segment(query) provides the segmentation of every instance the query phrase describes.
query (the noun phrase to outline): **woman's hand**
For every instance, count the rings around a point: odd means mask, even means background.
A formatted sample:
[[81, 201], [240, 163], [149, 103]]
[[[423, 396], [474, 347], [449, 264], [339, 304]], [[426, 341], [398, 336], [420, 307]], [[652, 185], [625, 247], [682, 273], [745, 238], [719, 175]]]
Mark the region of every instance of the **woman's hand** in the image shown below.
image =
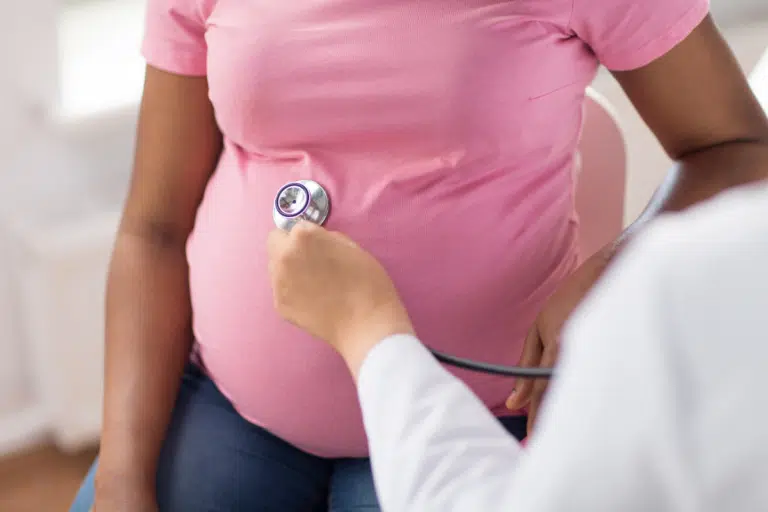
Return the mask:
[[288, 233], [275, 229], [268, 238], [269, 266], [276, 309], [283, 318], [328, 343], [341, 354], [355, 376], [370, 349], [391, 334], [412, 334], [413, 329], [404, 307], [389, 276], [377, 260], [344, 235], [326, 230], [309, 222], [300, 222]]
[[[613, 249], [606, 249], [587, 260], [570, 276], [564, 280], [554, 294], [550, 297], [530, 330], [525, 342], [522, 356], [518, 364], [524, 367], [553, 367], [558, 360], [560, 335], [564, 324], [605, 269]], [[528, 407], [528, 433], [532, 431], [549, 381], [544, 379], [534, 380], [521, 378], [507, 401], [507, 407], [511, 410], [517, 410]]]

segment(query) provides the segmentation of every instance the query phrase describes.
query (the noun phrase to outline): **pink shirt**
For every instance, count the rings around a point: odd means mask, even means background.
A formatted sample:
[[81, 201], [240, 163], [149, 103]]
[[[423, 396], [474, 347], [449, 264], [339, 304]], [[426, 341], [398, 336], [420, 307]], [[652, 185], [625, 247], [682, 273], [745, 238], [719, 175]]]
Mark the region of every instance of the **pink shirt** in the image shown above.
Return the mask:
[[[315, 179], [329, 191], [333, 209], [327, 227], [345, 232], [380, 259], [392, 275], [410, 311], [421, 339], [449, 353], [510, 365], [518, 360], [525, 334], [548, 295], [577, 262], [572, 166], [580, 133], [584, 94], [600, 63], [618, 71], [643, 66], [681, 41], [707, 14], [708, 0], [204, 0], [150, 0], [143, 52], [149, 64], [174, 73], [209, 77], [210, 96], [225, 140], [225, 150], [205, 194], [188, 248], [195, 333], [209, 374], [244, 417], [303, 449], [322, 456], [362, 456], [368, 453], [355, 388], [343, 363], [331, 349], [281, 320], [273, 310], [265, 253], [265, 236], [274, 226], [270, 213], [275, 193], [285, 182], [301, 179]], [[458, 375], [498, 414], [513, 385], [510, 380], [458, 371]]]

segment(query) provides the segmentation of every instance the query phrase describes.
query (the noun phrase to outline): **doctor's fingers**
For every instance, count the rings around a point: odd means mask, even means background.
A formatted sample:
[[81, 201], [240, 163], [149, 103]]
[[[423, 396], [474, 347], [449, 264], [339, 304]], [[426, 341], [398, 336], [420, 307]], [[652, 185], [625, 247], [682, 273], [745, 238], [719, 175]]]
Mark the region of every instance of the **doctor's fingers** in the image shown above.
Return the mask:
[[272, 230], [269, 234], [267, 240], [267, 250], [270, 263], [271, 264], [291, 256], [304, 255], [305, 251], [312, 250], [312, 245], [316, 245], [316, 240], [321, 237], [324, 232], [322, 228], [309, 222], [298, 221], [289, 232], [277, 228]]
[[280, 229], [274, 229], [268, 234], [267, 241], [267, 251], [270, 263], [284, 252], [289, 241], [289, 233]]
[[[527, 368], [535, 368], [540, 366], [544, 347], [540, 337], [538, 328], [535, 323], [534, 326], [530, 329], [525, 341], [523, 351], [518, 365]], [[511, 410], [518, 410], [524, 408], [528, 403], [532, 394], [535, 381], [530, 379], [525, 379], [519, 378], [516, 382], [515, 387], [506, 404], [507, 408]]]

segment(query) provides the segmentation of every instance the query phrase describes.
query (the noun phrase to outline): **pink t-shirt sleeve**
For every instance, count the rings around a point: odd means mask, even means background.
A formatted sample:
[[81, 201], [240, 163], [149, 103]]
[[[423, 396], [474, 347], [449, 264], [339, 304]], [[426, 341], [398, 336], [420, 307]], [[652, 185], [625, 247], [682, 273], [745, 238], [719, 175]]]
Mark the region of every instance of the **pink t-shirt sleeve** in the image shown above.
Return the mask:
[[205, 76], [207, 71], [207, 48], [205, 38], [205, 0], [148, 0], [145, 29], [142, 47], [142, 54], [149, 65], [176, 74], [192, 76]]
[[645, 65], [662, 56], [688, 36], [703, 20], [709, 12], [709, 0], [573, 0], [573, 8], [570, 25], [571, 30], [581, 39], [592, 48], [600, 62], [610, 70], [617, 71], [636, 69]]

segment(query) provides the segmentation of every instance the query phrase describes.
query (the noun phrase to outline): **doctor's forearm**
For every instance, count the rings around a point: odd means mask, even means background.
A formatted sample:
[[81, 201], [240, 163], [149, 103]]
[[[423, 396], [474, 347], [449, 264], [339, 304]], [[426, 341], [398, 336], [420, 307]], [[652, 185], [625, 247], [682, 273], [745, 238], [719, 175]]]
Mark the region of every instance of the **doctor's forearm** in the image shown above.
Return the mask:
[[603, 254], [607, 262], [641, 229], [656, 216], [663, 213], [680, 211], [710, 198], [730, 188], [757, 182], [768, 178], [768, 141], [735, 141], [721, 144], [686, 155], [668, 174], [664, 181], [656, 191], [642, 213]]

